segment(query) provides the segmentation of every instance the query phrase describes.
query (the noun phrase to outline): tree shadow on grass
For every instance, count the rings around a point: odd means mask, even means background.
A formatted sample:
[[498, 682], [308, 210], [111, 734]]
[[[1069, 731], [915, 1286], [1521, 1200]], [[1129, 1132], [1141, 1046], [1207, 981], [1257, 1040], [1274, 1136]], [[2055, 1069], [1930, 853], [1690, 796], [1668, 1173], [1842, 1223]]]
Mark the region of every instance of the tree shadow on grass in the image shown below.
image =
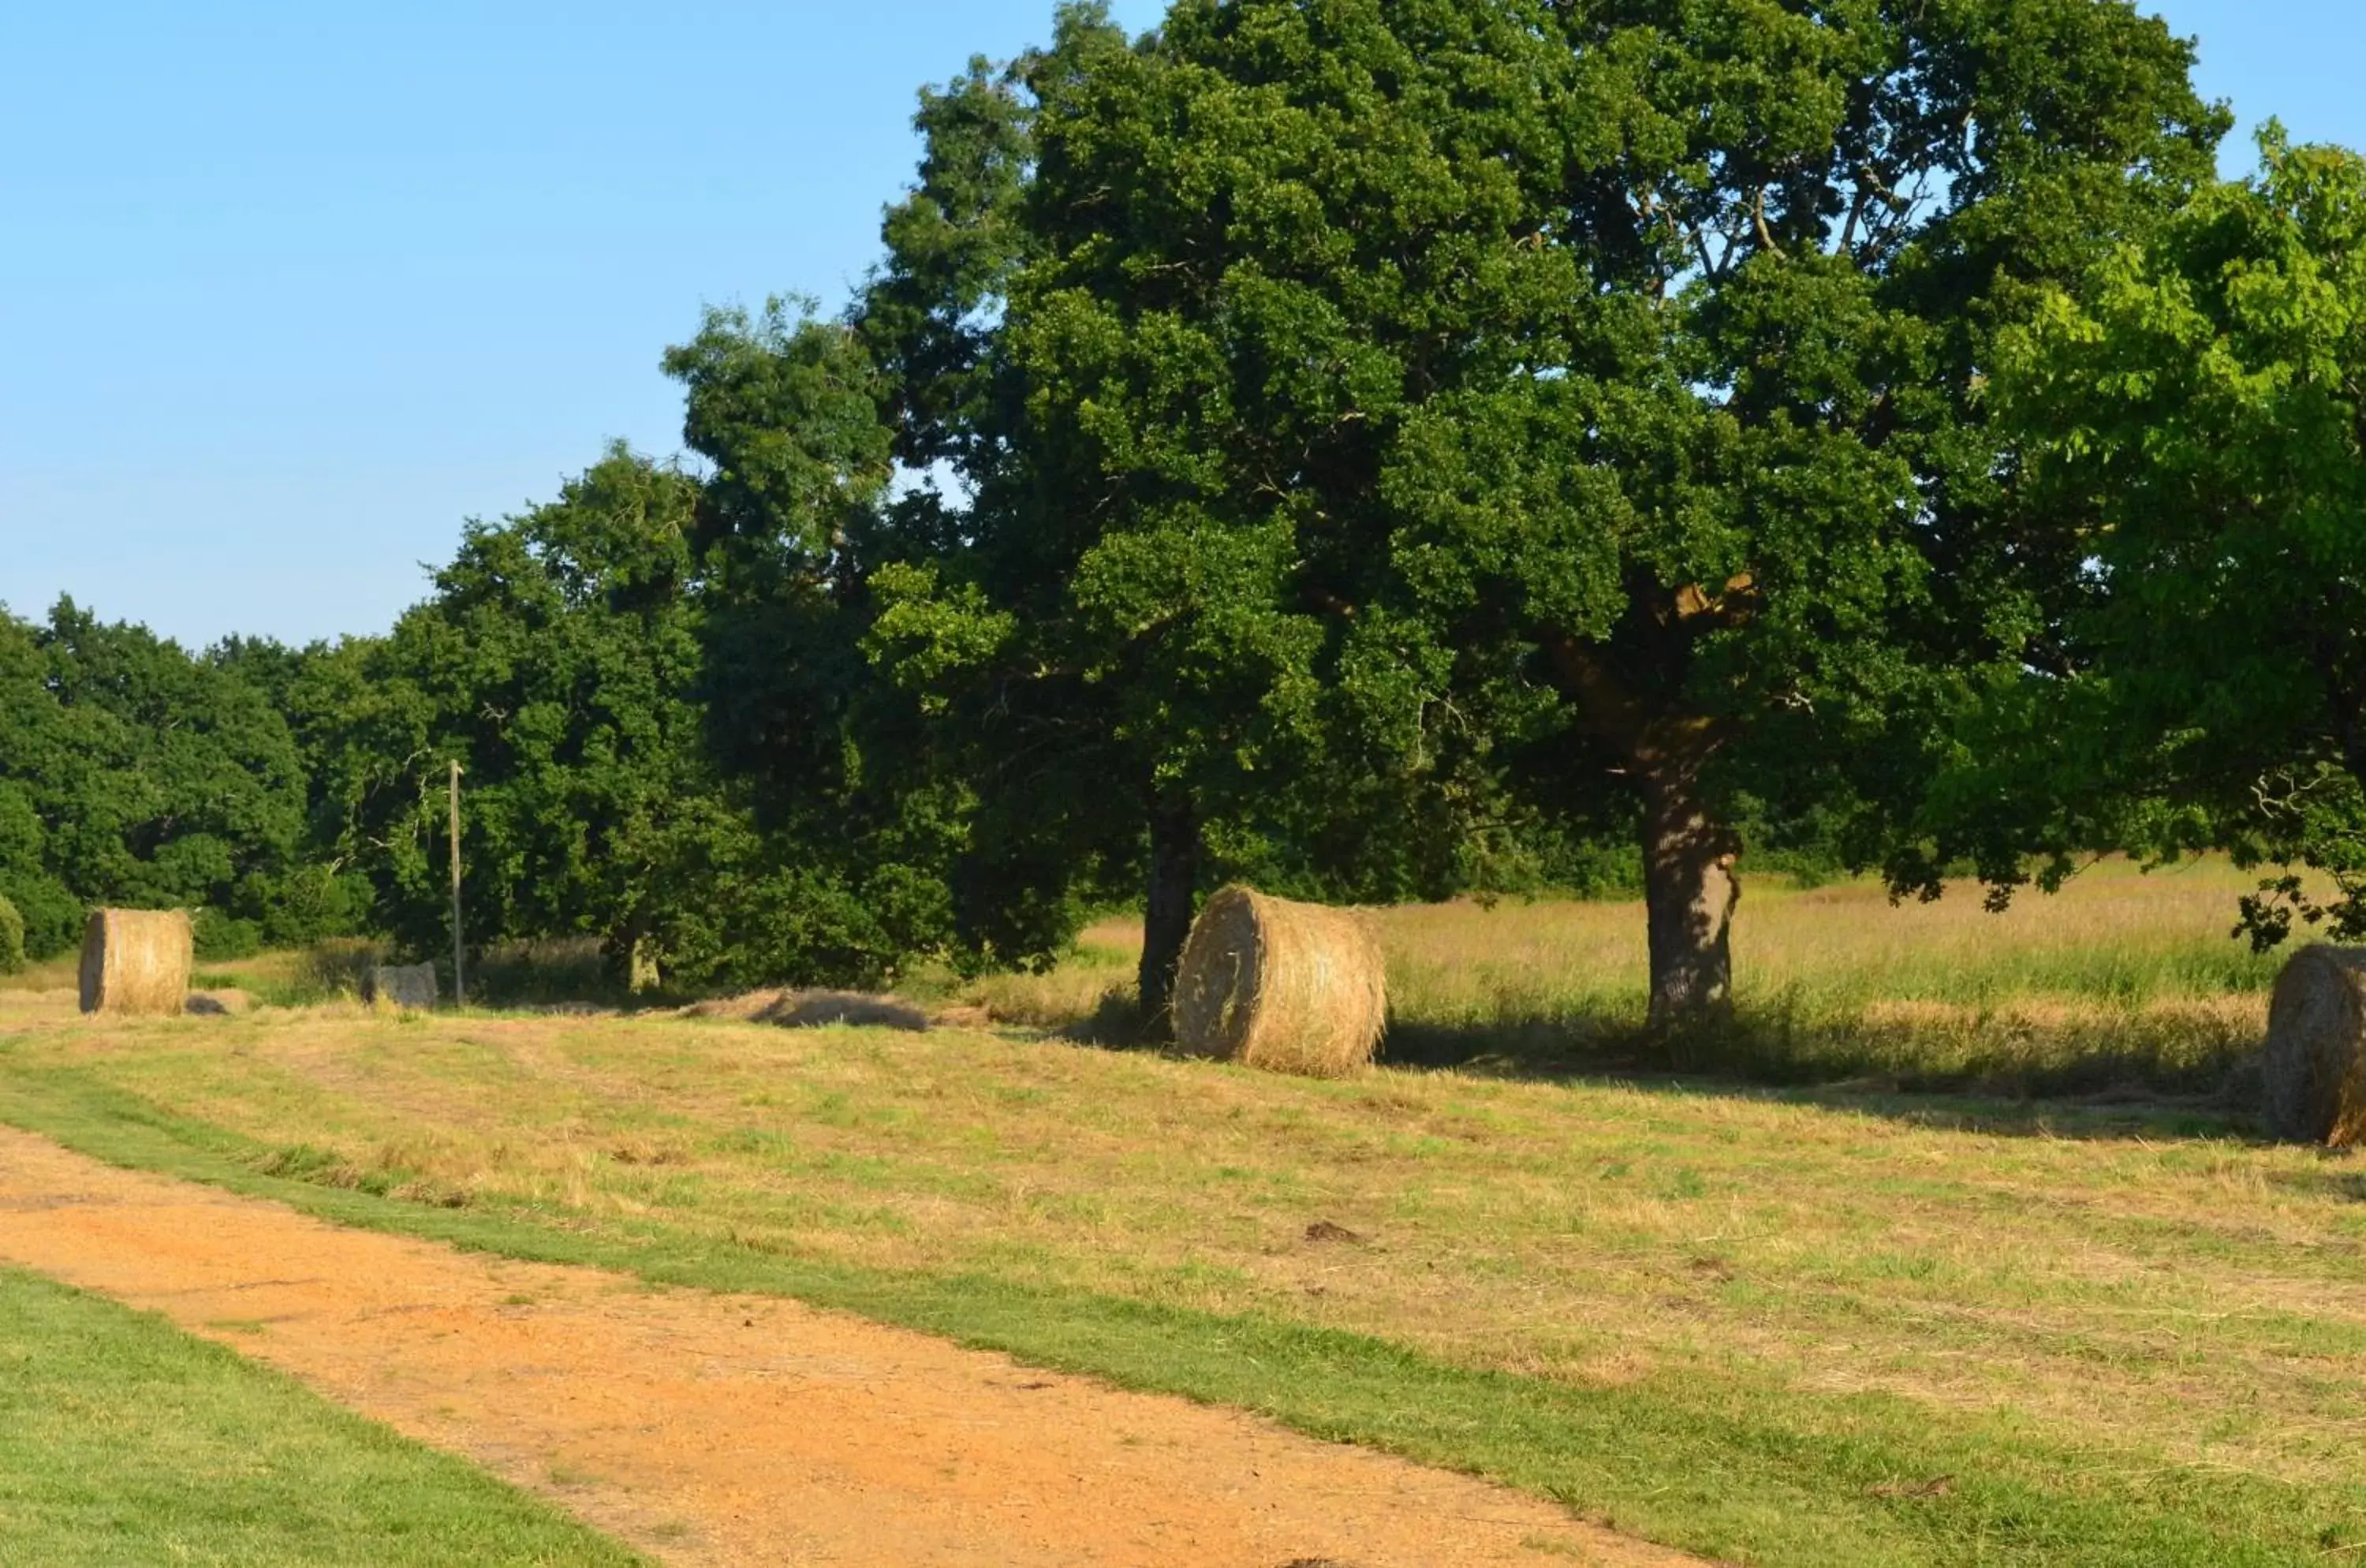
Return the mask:
[[1808, 1024], [1794, 1014], [1742, 1012], [1681, 1035], [1655, 1035], [1630, 1021], [1593, 1017], [1479, 1024], [1393, 1022], [1380, 1058], [1387, 1066], [1533, 1081], [1608, 1083], [1680, 1097], [1719, 1096], [1810, 1105], [1942, 1130], [1986, 1134], [2103, 1140], [2165, 1139], [2268, 1141], [2259, 1122], [2259, 1071], [2257, 1042], [2222, 1031], [2098, 1027], [2049, 1036], [2010, 1026], [1955, 1031], [1935, 1037], [1851, 1020]]
[[1171, 1032], [1145, 1014], [1131, 987], [1114, 986], [1101, 993], [1092, 1011], [1050, 1032], [1053, 1037], [1069, 1043], [1110, 1051], [1158, 1053], [1175, 1048]]
[[[1380, 1050], [1381, 1066], [1407, 1071], [1448, 1071], [1507, 1080], [1615, 1085], [1677, 1097], [1715, 1096], [1806, 1105], [1962, 1134], [2094, 1140], [2211, 1140], [2263, 1143], [2258, 1042], [2204, 1013], [2096, 1011], [2055, 1031], [2033, 1028], [2025, 1013], [2008, 1010], [1935, 1032], [1909, 1023], [1808, 1019], [1796, 1007], [1741, 1009], [1713, 1025], [1679, 1035], [1652, 1034], [1633, 1019], [1606, 1014], [1461, 1023], [1393, 1019]], [[1173, 1042], [1144, 1018], [1129, 987], [1107, 990], [1091, 1012], [1049, 1032], [1068, 1043], [1119, 1052], [1172, 1052]]]

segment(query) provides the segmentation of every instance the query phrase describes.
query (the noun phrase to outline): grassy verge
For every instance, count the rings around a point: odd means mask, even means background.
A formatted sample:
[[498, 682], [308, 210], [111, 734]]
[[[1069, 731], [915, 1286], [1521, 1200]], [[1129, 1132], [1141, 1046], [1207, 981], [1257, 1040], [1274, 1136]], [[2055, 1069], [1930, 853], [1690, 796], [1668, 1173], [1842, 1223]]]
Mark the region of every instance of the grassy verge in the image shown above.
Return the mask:
[[467, 1465], [333, 1408], [288, 1380], [140, 1314], [19, 1272], [0, 1269], [0, 1562], [66, 1568], [83, 1564], [214, 1563], [259, 1568], [301, 1564], [631, 1564], [644, 1560]]
[[[2355, 1374], [2366, 1360], [2356, 1179], [2298, 1151], [2249, 1148], [2190, 1118], [2036, 1119], [1975, 1107], [1512, 1083], [1408, 1073], [1326, 1086], [1023, 1040], [623, 1021], [306, 1020], [23, 1032], [0, 1043], [0, 1116], [106, 1158], [282, 1200], [323, 1216], [525, 1258], [612, 1267], [667, 1283], [782, 1292], [1121, 1382], [1262, 1411], [1299, 1428], [1495, 1477], [1668, 1544], [1759, 1563], [2230, 1564], [2321, 1562], [2366, 1546], [2366, 1495], [2349, 1460]], [[1319, 1218], [1360, 1239], [1301, 1235]]]

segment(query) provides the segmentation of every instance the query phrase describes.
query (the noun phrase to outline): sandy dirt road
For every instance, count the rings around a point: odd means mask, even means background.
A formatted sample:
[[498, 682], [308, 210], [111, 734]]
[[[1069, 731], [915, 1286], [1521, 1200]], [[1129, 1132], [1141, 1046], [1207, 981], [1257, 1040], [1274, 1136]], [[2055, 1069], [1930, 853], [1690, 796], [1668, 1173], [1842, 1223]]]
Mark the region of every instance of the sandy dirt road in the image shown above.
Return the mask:
[[653, 1289], [613, 1273], [488, 1258], [409, 1239], [335, 1227], [274, 1204], [104, 1166], [28, 1134], [0, 1128], [0, 1259], [141, 1307], [294, 1374], [332, 1400], [486, 1466], [663, 1561], [686, 1564], [998, 1568], [1059, 1564], [1278, 1568], [1471, 1568], [1500, 1564], [1677, 1565], [1696, 1560], [1631, 1541], [1525, 1495], [1353, 1448], [1315, 1442], [1256, 1417], [1128, 1393], [775, 1298]]

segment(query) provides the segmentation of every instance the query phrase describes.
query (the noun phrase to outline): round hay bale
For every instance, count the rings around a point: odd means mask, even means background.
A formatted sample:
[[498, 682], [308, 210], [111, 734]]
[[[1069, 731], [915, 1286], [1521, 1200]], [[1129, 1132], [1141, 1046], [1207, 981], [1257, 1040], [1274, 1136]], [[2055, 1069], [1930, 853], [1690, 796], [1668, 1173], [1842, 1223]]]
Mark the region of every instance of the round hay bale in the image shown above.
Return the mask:
[[2298, 952], [2286, 964], [2272, 993], [2263, 1066], [2265, 1112], [2270, 1132], [2278, 1138], [2348, 1147], [2366, 1139], [2366, 949], [2315, 945]]
[[1238, 886], [1216, 893], [1196, 920], [1180, 959], [1173, 1004], [1174, 1032], [1185, 1051], [1277, 1072], [1323, 1077], [1345, 1076], [1370, 1064], [1386, 1024], [1385, 962], [1366, 920], [1357, 912], [1273, 898]]
[[87, 924], [80, 967], [80, 1006], [83, 1013], [113, 1016], [178, 1017], [183, 1013], [194, 965], [194, 928], [187, 911], [94, 910]]

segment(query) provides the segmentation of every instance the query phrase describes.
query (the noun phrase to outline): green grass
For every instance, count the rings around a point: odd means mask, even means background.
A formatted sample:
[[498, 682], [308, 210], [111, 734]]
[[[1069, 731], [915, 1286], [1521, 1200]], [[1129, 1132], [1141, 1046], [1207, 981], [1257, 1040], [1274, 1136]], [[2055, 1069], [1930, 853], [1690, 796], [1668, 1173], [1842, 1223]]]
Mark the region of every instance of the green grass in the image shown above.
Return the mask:
[[304, 1564], [630, 1564], [645, 1561], [471, 1467], [332, 1407], [288, 1380], [143, 1314], [17, 1271], [0, 1269], [0, 1563], [54, 1568], [121, 1564], [212, 1563], [251, 1568]]
[[[2242, 874], [2211, 862], [2158, 876], [2109, 864], [1998, 919], [1965, 897], [1895, 910], [1871, 887], [1752, 888], [1737, 933], [1738, 1020], [1673, 1055], [1641, 1036], [1640, 912], [1617, 905], [1460, 906], [1379, 911], [1396, 1007], [1389, 1071], [1323, 1085], [1061, 1042], [1124, 1025], [1107, 998], [1132, 966], [1126, 923], [1096, 929], [1059, 973], [938, 987], [1024, 1031], [792, 1031], [670, 1019], [373, 1018], [332, 1010], [167, 1024], [59, 1027], [34, 996], [0, 1013], [0, 1115], [104, 1157], [278, 1198], [326, 1217], [521, 1257], [624, 1269], [655, 1282], [781, 1292], [1135, 1386], [1259, 1410], [1299, 1428], [1495, 1477], [1665, 1543], [1753, 1564], [2259, 1564], [2366, 1560], [2366, 1483], [2355, 1465], [2357, 1380], [2366, 1366], [2366, 1178], [2357, 1161], [2251, 1141], [2240, 1087], [2276, 964], [2225, 939]], [[2102, 1104], [2041, 1098], [2103, 1089]], [[1362, 1239], [1310, 1237], [1324, 1220]]]
[[[304, 1017], [24, 1033], [0, 1043], [0, 1116], [107, 1158], [279, 1199], [322, 1216], [524, 1258], [625, 1269], [657, 1282], [784, 1293], [1135, 1386], [1259, 1410], [1299, 1428], [1495, 1477], [1657, 1540], [1741, 1562], [1793, 1564], [2251, 1564], [2336, 1562], [2366, 1542], [2366, 1493], [2353, 1465], [2355, 1368], [2366, 1362], [2366, 1213], [2348, 1164], [2244, 1145], [2190, 1114], [2043, 1117], [2025, 1109], [1873, 1098], [1830, 1103], [1684, 1087], [1559, 1086], [1402, 1072], [1332, 1086], [1029, 1040], [622, 1021], [440, 1021], [429, 1027]], [[1299, 1234], [1321, 1217], [1368, 1239], [1315, 1247]]]

